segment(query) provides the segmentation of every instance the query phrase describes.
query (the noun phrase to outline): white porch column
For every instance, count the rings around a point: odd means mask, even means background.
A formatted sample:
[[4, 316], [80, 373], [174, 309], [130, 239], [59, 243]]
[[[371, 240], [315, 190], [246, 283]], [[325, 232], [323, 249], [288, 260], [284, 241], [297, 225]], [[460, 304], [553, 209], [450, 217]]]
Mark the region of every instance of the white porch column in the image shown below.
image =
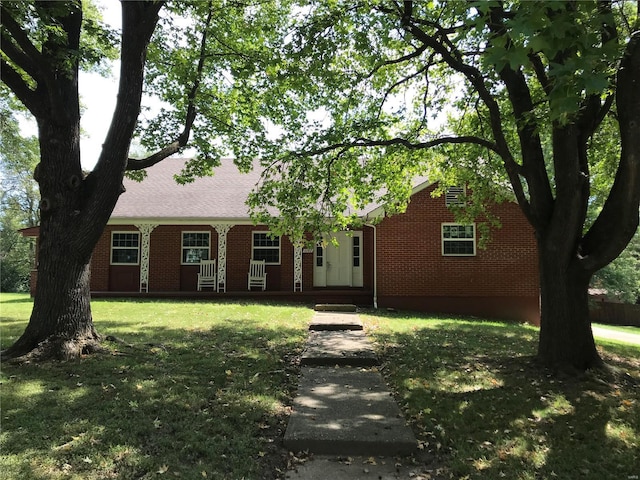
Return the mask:
[[302, 263], [303, 245], [299, 242], [295, 243], [294, 244], [294, 292], [302, 292], [303, 288], [303, 261]]
[[293, 292], [302, 292], [302, 245], [296, 245], [293, 249]]
[[229, 224], [214, 224], [213, 226], [218, 234], [218, 250], [217, 265], [218, 271], [217, 273], [218, 281], [217, 292], [226, 292], [226, 260], [227, 238], [227, 232], [234, 226]]
[[149, 289], [149, 262], [150, 240], [150, 233], [158, 226], [155, 224], [141, 224], [136, 226], [141, 233], [140, 264], [140, 292], [148, 293]]

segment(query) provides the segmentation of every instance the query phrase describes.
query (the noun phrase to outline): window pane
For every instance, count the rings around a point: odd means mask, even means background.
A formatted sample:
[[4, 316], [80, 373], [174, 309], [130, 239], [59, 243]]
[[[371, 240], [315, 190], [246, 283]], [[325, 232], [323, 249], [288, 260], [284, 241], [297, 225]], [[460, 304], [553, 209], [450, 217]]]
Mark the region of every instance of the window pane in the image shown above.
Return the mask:
[[194, 248], [185, 248], [183, 250], [183, 254], [182, 263], [200, 263], [201, 260], [209, 260], [209, 253], [208, 249]]
[[253, 232], [253, 243], [252, 258], [255, 260], [265, 260], [265, 263], [274, 264], [280, 263], [279, 253], [280, 241], [280, 237], [275, 237], [271, 238], [269, 232]]
[[450, 241], [445, 241], [444, 246], [444, 254], [455, 255], [474, 255], [474, 245], [473, 241], [463, 240], [452, 240]]
[[279, 263], [279, 249], [254, 249], [254, 255], [253, 260], [265, 260], [265, 263]]
[[138, 249], [112, 249], [112, 263], [134, 264], [138, 263]]
[[209, 232], [184, 232], [183, 235], [183, 247], [209, 247], [210, 236]]
[[268, 233], [253, 233], [253, 247], [277, 247], [280, 245], [280, 241], [279, 237], [270, 238]]
[[112, 237], [112, 245], [115, 249], [115, 247], [138, 247], [138, 243], [139, 235], [138, 233], [114, 233]]
[[111, 263], [116, 264], [137, 264], [139, 260], [139, 232], [121, 232], [112, 234]]
[[443, 255], [475, 255], [475, 226], [472, 224], [458, 224], [448, 224], [446, 225], [442, 225], [443, 245]]

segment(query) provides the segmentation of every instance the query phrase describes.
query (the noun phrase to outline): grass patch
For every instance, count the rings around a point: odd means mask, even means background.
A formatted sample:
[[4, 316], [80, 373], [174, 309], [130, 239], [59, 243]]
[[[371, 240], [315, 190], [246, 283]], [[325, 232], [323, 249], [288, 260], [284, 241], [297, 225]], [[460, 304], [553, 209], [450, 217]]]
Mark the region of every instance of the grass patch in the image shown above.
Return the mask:
[[617, 331], [625, 333], [640, 335], [640, 327], [630, 326], [615, 325], [605, 324], [600, 324], [594, 323], [593, 326], [609, 330]]
[[[96, 326], [103, 335], [113, 335], [122, 341], [105, 342], [110, 354], [90, 356], [73, 362], [1, 367], [0, 479], [53, 480], [62, 479], [155, 479], [160, 478], [281, 479], [288, 457], [279, 446], [298, 379], [295, 360], [303, 348], [312, 311], [300, 306], [221, 302], [95, 300], [92, 305]], [[423, 449], [436, 453], [445, 471], [443, 479], [634, 479], [640, 472], [640, 346], [598, 340], [603, 358], [626, 374], [589, 373], [580, 379], [560, 378], [533, 365], [538, 333], [535, 328], [510, 324], [391, 314], [361, 315], [383, 361], [382, 370], [412, 424]], [[33, 304], [27, 295], [1, 294], [0, 299], [0, 345], [5, 349], [23, 332]]]
[[[286, 426], [287, 412], [297, 385], [295, 358], [303, 347], [312, 311], [305, 307], [228, 302], [205, 302], [97, 300], [92, 302], [94, 321], [100, 334], [116, 336], [121, 341], [105, 342], [111, 354], [92, 356], [73, 362], [15, 366], [2, 364], [2, 432], [0, 436], [0, 479], [116, 479], [197, 478], [236, 479], [275, 478], [283, 462], [277, 442]], [[33, 303], [26, 295], [2, 294], [0, 298], [1, 344], [5, 349], [23, 332]]]
[[605, 360], [625, 373], [587, 373], [581, 379], [560, 378], [535, 366], [533, 361], [537, 346], [538, 331], [534, 327], [459, 319], [429, 318], [389, 314], [363, 316], [383, 362], [383, 372], [394, 389], [399, 403], [411, 421], [423, 449], [439, 452], [450, 478], [463, 479], [636, 479], [640, 473], [640, 347], [603, 342], [600, 351]]

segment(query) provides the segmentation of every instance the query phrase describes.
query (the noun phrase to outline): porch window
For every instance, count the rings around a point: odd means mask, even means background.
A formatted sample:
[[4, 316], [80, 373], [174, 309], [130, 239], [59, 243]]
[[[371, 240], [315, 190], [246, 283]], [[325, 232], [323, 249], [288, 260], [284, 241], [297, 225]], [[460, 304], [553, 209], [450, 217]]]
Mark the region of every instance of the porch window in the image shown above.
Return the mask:
[[137, 265], [139, 262], [140, 236], [139, 232], [112, 232], [111, 251], [111, 265]]
[[271, 236], [270, 232], [253, 232], [252, 251], [252, 260], [265, 260], [265, 264], [280, 264], [280, 236]]
[[198, 264], [202, 260], [208, 260], [210, 251], [210, 232], [182, 232], [182, 264]]
[[442, 254], [445, 256], [473, 256], [476, 254], [475, 245], [475, 224], [465, 225], [467, 224], [456, 224], [442, 223]]

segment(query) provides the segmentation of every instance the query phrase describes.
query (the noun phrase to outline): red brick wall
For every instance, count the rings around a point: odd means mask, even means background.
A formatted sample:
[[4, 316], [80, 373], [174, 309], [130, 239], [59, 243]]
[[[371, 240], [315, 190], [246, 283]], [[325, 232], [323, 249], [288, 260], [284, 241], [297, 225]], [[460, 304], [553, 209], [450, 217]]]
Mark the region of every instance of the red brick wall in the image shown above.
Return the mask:
[[[504, 227], [491, 230], [491, 240], [486, 250], [477, 249], [475, 257], [442, 256], [441, 223], [455, 221], [453, 216], [445, 206], [444, 197], [432, 198], [433, 186], [414, 195], [405, 214], [385, 218], [378, 226], [378, 295], [380, 299], [417, 297], [428, 298], [482, 297], [487, 298], [521, 298], [527, 309], [533, 304], [537, 305], [538, 287], [537, 250], [533, 231], [516, 204], [508, 203], [497, 205], [494, 210]], [[414, 306], [421, 304], [417, 298], [410, 300]]]
[[[181, 264], [181, 244], [183, 231], [209, 231], [211, 235], [210, 257], [217, 260], [218, 250], [218, 236], [215, 229], [208, 225], [162, 225], [155, 228], [150, 234], [149, 277], [149, 292], [196, 291], [198, 266]], [[226, 291], [243, 291], [247, 289], [247, 274], [251, 257], [252, 232], [269, 230], [264, 226], [236, 225], [229, 230], [227, 236]], [[92, 261], [92, 278], [91, 287], [92, 291], [110, 291], [109, 281], [113, 268], [110, 263], [111, 232], [116, 231], [138, 231], [134, 225], [108, 225], [94, 250]], [[281, 265], [267, 265], [267, 291], [293, 291], [293, 246], [287, 237], [282, 237], [281, 242]], [[312, 288], [312, 280], [313, 254], [303, 254], [303, 278], [304, 288]]]
[[[521, 318], [535, 322], [538, 314], [538, 287], [537, 254], [533, 231], [515, 204], [506, 203], [494, 208], [504, 227], [491, 230], [491, 240], [486, 250], [478, 249], [474, 257], [446, 257], [442, 255], [441, 223], [454, 221], [453, 215], [445, 207], [443, 197], [431, 198], [432, 186], [413, 196], [406, 213], [386, 218], [377, 227], [377, 292], [379, 305], [430, 311], [473, 313]], [[196, 291], [197, 267], [181, 265], [181, 235], [183, 231], [211, 231], [211, 258], [217, 258], [218, 235], [211, 225], [163, 225], [153, 229], [150, 240], [149, 292]], [[248, 266], [251, 255], [252, 232], [269, 230], [264, 226], [236, 225], [227, 233], [227, 292], [246, 291]], [[92, 291], [109, 291], [111, 231], [138, 230], [131, 226], [108, 226], [95, 249], [92, 262]], [[293, 246], [286, 236], [281, 241], [281, 265], [267, 265], [267, 291], [293, 291]], [[364, 290], [372, 291], [374, 286], [373, 258], [374, 228], [363, 227]], [[313, 290], [313, 253], [304, 253], [303, 258], [303, 290]]]

